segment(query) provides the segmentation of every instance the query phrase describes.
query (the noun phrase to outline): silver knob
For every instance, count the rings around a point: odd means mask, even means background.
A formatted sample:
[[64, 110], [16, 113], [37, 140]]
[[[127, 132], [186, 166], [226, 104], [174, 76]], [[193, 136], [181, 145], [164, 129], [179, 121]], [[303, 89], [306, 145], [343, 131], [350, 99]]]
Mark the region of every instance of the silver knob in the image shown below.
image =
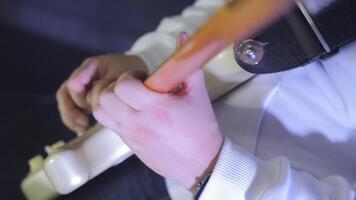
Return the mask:
[[256, 65], [260, 63], [264, 56], [264, 49], [265, 43], [262, 43], [255, 40], [249, 39], [237, 44], [236, 43], [234, 48], [235, 56], [235, 57], [238, 63], [242, 62], [243, 64], [252, 65]]

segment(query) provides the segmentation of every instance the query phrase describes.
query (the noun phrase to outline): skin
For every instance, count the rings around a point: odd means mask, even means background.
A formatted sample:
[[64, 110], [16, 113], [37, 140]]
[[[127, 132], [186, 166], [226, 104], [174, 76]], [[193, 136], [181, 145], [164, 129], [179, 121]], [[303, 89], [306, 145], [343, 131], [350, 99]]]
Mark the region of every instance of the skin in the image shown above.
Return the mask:
[[[96, 120], [103, 125], [115, 131], [145, 164], [159, 174], [173, 180], [189, 189], [194, 190], [196, 184], [212, 170], [216, 163], [223, 141], [205, 85], [203, 70], [199, 70], [183, 81], [181, 90], [168, 93], [161, 93], [150, 90], [143, 83], [146, 70], [142, 61], [136, 58], [119, 55], [109, 55], [87, 60], [82, 64], [60, 88], [57, 95], [59, 107], [63, 121], [70, 128], [77, 130], [77, 123], [70, 121], [82, 117], [87, 120], [87, 112], [92, 111]], [[181, 33], [177, 39], [177, 46], [180, 47], [188, 38], [187, 34]], [[97, 59], [106, 60], [99, 63]], [[83, 130], [88, 126], [82, 126]]]
[[118, 77], [124, 73], [129, 72], [135, 72], [139, 71], [144, 74], [147, 74], [148, 70], [146, 64], [137, 56], [131, 56], [119, 54], [110, 54], [108, 55], [102, 55], [86, 59], [70, 76], [60, 87], [57, 92], [56, 96], [58, 104], [58, 108], [62, 121], [68, 128], [77, 133], [85, 132], [89, 127], [88, 114], [91, 113], [92, 109], [98, 102], [98, 95], [110, 84], [116, 81]]
[[142, 81], [127, 73], [121, 76], [117, 82], [109, 87], [100, 95], [99, 102], [99, 106], [95, 108], [93, 113], [95, 118], [102, 124], [118, 133], [124, 141], [146, 165], [159, 174], [170, 179], [174, 180], [187, 188], [194, 188], [194, 185], [204, 176], [210, 167], [216, 165], [214, 163], [222, 145], [223, 139], [218, 126], [204, 83], [203, 71], [199, 70], [191, 76], [185, 82], [185, 91], [178, 94], [164, 93], [160, 93], [154, 92], [148, 89], [143, 85]]

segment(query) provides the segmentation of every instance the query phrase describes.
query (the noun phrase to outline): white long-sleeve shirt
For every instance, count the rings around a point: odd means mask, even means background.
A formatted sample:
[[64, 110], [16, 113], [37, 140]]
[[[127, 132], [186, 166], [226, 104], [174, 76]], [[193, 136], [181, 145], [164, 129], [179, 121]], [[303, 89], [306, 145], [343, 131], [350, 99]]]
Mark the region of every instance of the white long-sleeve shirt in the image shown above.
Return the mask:
[[[259, 75], [242, 84], [230, 80], [238, 80], [243, 71], [237, 64], [233, 68], [223, 61], [216, 61], [213, 66], [205, 69], [207, 77], [216, 77], [222, 86], [216, 87], [207, 79], [209, 93], [219, 94], [220, 98], [213, 103], [221, 131], [226, 137], [224, 145], [210, 179], [199, 199], [274, 199], [303, 199], [329, 199], [334, 200], [355, 199], [356, 167], [356, 90], [353, 82], [356, 78], [356, 42], [345, 47], [336, 55], [324, 61], [316, 61], [306, 66], [283, 72], [266, 75]], [[175, 50], [175, 37], [182, 31], [186, 31], [191, 34], [219, 7], [227, 1], [221, 0], [198, 0], [195, 4], [183, 11], [181, 15], [163, 19], [155, 32], [149, 33], [139, 38], [132, 48], [129, 53], [139, 55], [146, 63], [152, 72]]]

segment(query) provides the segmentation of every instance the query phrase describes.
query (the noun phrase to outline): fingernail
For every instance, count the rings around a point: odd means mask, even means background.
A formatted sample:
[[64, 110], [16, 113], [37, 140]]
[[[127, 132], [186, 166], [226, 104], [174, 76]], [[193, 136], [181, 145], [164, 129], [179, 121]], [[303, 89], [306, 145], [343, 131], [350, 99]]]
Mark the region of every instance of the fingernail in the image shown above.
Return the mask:
[[189, 37], [187, 33], [183, 31], [184, 32], [182, 32], [177, 36], [176, 41], [177, 48], [180, 48], [181, 47], [188, 41]]
[[187, 42], [189, 38], [189, 36], [187, 32], [184, 31], [179, 34], [181, 34], [182, 42], [183, 44]]
[[94, 60], [96, 59], [90, 58], [87, 59], [85, 59], [83, 63], [80, 65], [88, 65], [86, 64], [90, 63]]
[[122, 82], [134, 79], [131, 74], [127, 73], [123, 73], [125, 74], [122, 74], [116, 82], [115, 84], [115, 88], [121, 84]]
[[75, 122], [79, 125], [84, 127], [88, 126], [88, 122], [87, 119], [81, 118], [83, 117], [79, 117], [75, 119]]
[[130, 73], [126, 73], [122, 75], [122, 79], [125, 80], [129, 80], [134, 79], [133, 75]]

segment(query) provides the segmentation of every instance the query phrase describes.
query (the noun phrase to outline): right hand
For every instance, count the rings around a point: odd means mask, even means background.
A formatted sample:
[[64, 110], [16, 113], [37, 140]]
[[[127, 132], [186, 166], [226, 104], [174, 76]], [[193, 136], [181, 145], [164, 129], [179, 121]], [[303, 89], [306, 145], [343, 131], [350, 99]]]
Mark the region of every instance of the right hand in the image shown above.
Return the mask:
[[88, 115], [98, 103], [98, 98], [103, 90], [110, 84], [118, 79], [121, 74], [128, 72], [135, 72], [139, 71], [147, 74], [148, 70], [146, 64], [137, 56], [117, 54], [111, 54], [109, 55], [104, 55], [88, 58], [81, 64], [59, 88], [56, 95], [59, 110], [62, 121], [68, 128], [75, 132], [80, 133], [85, 132], [89, 127], [89, 120]]
[[[100, 94], [99, 103], [93, 112], [94, 118], [103, 125], [115, 131], [137, 156], [142, 161], [154, 171], [163, 176], [169, 178], [186, 187], [194, 190], [197, 183], [210, 172], [212, 171], [217, 161], [218, 156], [223, 143], [223, 137], [220, 132], [212, 106], [205, 85], [203, 70], [199, 70], [184, 80], [179, 91], [175, 93], [159, 93], [151, 90], [145, 86], [142, 79], [135, 74], [126, 73], [121, 76], [116, 83], [109, 86]], [[187, 33], [181, 33], [177, 38], [178, 47], [182, 46], [188, 39]]]

